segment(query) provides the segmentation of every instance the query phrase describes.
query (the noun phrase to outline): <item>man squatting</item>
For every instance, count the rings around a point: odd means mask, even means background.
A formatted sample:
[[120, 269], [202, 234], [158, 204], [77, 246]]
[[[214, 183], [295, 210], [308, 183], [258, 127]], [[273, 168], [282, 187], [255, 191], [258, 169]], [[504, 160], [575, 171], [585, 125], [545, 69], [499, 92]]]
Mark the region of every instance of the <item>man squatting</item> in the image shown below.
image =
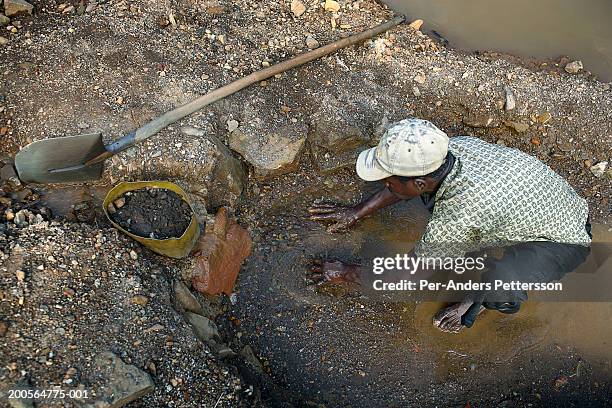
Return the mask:
[[[405, 119], [390, 126], [376, 147], [361, 152], [356, 163], [357, 176], [367, 181], [383, 181], [384, 188], [354, 207], [315, 203], [309, 210], [311, 219], [334, 222], [329, 231], [336, 232], [350, 228], [359, 220], [380, 209], [401, 201], [420, 197], [431, 214], [424, 233], [410, 255], [423, 258], [460, 257], [483, 249], [504, 246], [504, 255], [499, 259], [489, 258], [481, 282], [493, 282], [497, 280], [546, 283], [559, 279], [585, 261], [590, 252], [591, 234], [587, 204], [562, 177], [536, 158], [516, 149], [485, 142], [477, 138], [467, 136], [449, 137], [430, 122], [418, 119]], [[528, 295], [522, 290], [473, 291], [464, 301], [452, 304], [434, 316], [434, 324], [443, 331], [457, 332], [465, 326], [471, 327], [478, 314], [486, 308], [505, 313], [517, 313]], [[313, 266], [314, 278], [320, 282], [359, 282], [360, 266], [334, 261], [315, 261]]]

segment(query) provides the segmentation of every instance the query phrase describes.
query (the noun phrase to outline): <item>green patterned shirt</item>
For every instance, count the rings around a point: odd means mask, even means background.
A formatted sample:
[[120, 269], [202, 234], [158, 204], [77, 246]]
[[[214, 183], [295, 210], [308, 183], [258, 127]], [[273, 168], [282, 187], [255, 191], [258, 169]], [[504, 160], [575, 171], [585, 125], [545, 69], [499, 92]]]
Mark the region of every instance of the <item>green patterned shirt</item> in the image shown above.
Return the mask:
[[588, 207], [585, 199], [581, 198], [566, 181], [538, 159], [516, 149], [488, 143], [473, 137], [461, 136], [450, 139], [449, 149], [456, 159], [455, 164], [436, 192], [432, 216], [420, 241], [414, 249], [418, 257], [463, 257], [465, 253], [487, 248], [531, 241], [549, 241], [590, 246], [590, 238], [585, 229], [588, 215]]

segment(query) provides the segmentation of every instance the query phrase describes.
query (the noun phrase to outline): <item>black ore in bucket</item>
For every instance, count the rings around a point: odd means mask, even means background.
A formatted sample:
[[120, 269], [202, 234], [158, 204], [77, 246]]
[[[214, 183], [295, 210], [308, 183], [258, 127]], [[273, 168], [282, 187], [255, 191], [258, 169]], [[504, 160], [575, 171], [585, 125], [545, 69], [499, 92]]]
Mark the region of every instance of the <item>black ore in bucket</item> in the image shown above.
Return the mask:
[[127, 192], [108, 205], [107, 210], [112, 220], [130, 233], [147, 238], [159, 239], [178, 238], [184, 233], [191, 221], [192, 215], [190, 207], [176, 192], [167, 189], [147, 187]]

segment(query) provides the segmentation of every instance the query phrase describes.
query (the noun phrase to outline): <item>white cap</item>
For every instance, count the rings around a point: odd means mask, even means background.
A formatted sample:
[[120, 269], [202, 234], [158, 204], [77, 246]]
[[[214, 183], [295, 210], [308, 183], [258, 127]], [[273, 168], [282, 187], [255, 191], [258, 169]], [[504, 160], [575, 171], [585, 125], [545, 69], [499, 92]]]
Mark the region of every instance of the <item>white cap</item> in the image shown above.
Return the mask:
[[361, 152], [356, 163], [356, 170], [359, 177], [367, 181], [374, 181], [383, 179], [394, 175], [399, 176], [422, 176], [437, 170], [444, 162], [448, 151], [449, 137], [429, 121], [418, 119], [405, 119], [390, 126], [381, 139], [378, 146]]

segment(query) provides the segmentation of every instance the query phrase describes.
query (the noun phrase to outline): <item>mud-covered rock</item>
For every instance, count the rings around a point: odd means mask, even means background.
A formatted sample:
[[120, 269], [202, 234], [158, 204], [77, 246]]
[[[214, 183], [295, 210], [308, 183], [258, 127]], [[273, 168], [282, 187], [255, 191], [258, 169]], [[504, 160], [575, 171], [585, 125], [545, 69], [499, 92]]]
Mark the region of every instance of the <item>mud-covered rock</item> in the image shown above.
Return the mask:
[[94, 373], [90, 379], [95, 392], [95, 397], [86, 400], [82, 406], [85, 408], [119, 408], [153, 391], [155, 387], [153, 382], [149, 374], [132, 365], [126, 364], [115, 354], [107, 351], [102, 353], [97, 356], [94, 362]]
[[199, 239], [193, 251], [194, 257], [192, 267], [184, 272], [184, 279], [192, 281], [193, 288], [204, 294], [213, 295], [223, 293], [230, 295], [244, 259], [250, 255], [252, 247], [252, 241], [247, 230], [238, 225], [233, 218], [229, 218], [225, 208], [220, 208], [212, 226], [208, 226], [206, 233]]

